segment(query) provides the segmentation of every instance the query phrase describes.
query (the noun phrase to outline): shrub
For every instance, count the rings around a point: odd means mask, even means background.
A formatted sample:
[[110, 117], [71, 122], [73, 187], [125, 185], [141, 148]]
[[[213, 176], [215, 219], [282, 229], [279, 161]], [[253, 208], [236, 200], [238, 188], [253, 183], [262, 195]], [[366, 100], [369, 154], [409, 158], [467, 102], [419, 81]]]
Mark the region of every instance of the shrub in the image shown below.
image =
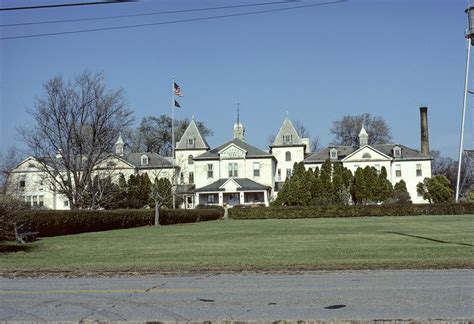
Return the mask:
[[[152, 225], [154, 221], [154, 209], [125, 209], [121, 210], [69, 210], [65, 211], [51, 210], [29, 210], [20, 213], [16, 219], [19, 224], [30, 224], [38, 230], [40, 237], [56, 236], [92, 232], [131, 228], [142, 226]], [[161, 225], [166, 225], [182, 223], [187, 223], [220, 219], [223, 215], [223, 210], [215, 209], [193, 210], [179, 210], [163, 209], [161, 212]]]
[[160, 220], [160, 225], [166, 225], [183, 223], [187, 223], [198, 222], [203, 221], [216, 220], [223, 217], [224, 211], [222, 207], [220, 208], [190, 209], [167, 209], [161, 211]]
[[334, 205], [312, 206], [296, 206], [280, 207], [229, 209], [229, 218], [234, 219], [255, 219], [278, 218], [286, 219], [299, 218], [345, 217], [383, 216], [399, 216], [422, 215], [438, 215], [461, 214], [474, 214], [474, 203], [457, 204], [451, 203], [449, 204], [435, 204], [437, 205], [422, 204], [414, 205], [410, 204], [402, 205], [362, 205], [348, 206]]
[[14, 229], [14, 220], [17, 215], [23, 211], [31, 208], [23, 201], [13, 197], [5, 195], [0, 195], [0, 241], [7, 240], [15, 238]]

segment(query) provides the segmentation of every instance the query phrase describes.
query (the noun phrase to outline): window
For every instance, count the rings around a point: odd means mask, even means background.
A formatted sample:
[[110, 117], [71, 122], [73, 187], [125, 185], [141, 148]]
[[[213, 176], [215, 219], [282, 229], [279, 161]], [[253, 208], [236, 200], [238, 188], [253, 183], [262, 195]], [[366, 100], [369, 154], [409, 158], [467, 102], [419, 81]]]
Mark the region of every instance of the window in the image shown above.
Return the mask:
[[39, 196], [38, 197], [38, 206], [43, 207], [44, 205], [44, 197], [45, 196], [41, 195]]
[[193, 172], [189, 172], [189, 184], [194, 184], [194, 174]]
[[416, 164], [416, 175], [417, 177], [421, 177], [422, 175], [422, 168], [421, 164]]
[[401, 157], [401, 148], [397, 146], [396, 147], [395, 146], [393, 150], [394, 156], [395, 157]]
[[254, 162], [253, 165], [253, 173], [254, 177], [259, 177], [260, 175], [260, 163], [258, 162]]
[[401, 177], [402, 175], [401, 170], [401, 166], [400, 164], [396, 164], [395, 167], [395, 173], [396, 177]]
[[336, 160], [338, 157], [337, 150], [333, 148], [333, 149], [330, 150], [330, 159], [332, 160]]
[[371, 157], [370, 153], [367, 152], [363, 154], [362, 158], [365, 159], [371, 159]]
[[208, 164], [207, 167], [207, 177], [209, 178], [213, 178], [213, 164]]
[[180, 174], [180, 180], [181, 184], [184, 184], [184, 174], [182, 171]]
[[116, 167], [116, 163], [111, 161], [107, 162], [107, 167], [112, 167], [110, 168]]
[[293, 140], [292, 142], [292, 135], [290, 134], [286, 134], [288, 135], [283, 135], [283, 144], [292, 144]]
[[354, 164], [354, 170], [357, 171], [357, 170], [359, 167], [360, 166], [356, 164], [355, 166]]
[[281, 169], [278, 169], [277, 172], [277, 177], [278, 181], [281, 181]]
[[141, 165], [148, 165], [148, 156], [144, 155], [142, 155], [141, 158]]
[[189, 155], [188, 158], [188, 164], [191, 165], [193, 164], [193, 155]]
[[236, 163], [229, 163], [228, 167], [229, 171], [229, 177], [238, 177], [238, 164]]
[[286, 171], [286, 176], [287, 178], [291, 177], [292, 173], [292, 169], [291, 168], [287, 168]]
[[194, 147], [195, 143], [195, 139], [193, 138], [188, 138], [187, 142], [187, 146], [190, 147]]
[[63, 204], [64, 202], [64, 207], [68, 207], [69, 205], [69, 201], [68, 200], [64, 200]]
[[213, 203], [215, 202], [214, 197], [215, 196], [211, 194], [209, 195], [208, 196], [207, 202], [209, 203]]
[[291, 152], [287, 151], [285, 155], [285, 160], [287, 161], [291, 161]]
[[38, 206], [38, 196], [32, 196], [32, 206], [34, 207]]
[[20, 187], [21, 188], [25, 188], [26, 184], [25, 180], [20, 180], [20, 185], [19, 183]]

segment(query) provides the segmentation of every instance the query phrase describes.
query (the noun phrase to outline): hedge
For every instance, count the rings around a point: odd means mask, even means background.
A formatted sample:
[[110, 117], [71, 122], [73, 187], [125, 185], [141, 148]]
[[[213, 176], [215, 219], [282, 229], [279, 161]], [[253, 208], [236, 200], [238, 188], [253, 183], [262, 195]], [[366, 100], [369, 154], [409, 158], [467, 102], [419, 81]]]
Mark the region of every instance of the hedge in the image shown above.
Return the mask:
[[[131, 228], [141, 226], [152, 225], [154, 221], [154, 209], [123, 209], [121, 210], [69, 210], [65, 211], [51, 210], [30, 210], [20, 213], [16, 218], [17, 224], [28, 224], [37, 229], [40, 237], [56, 236], [92, 232]], [[213, 220], [223, 217], [223, 210], [215, 209], [191, 210], [178, 210], [164, 209], [160, 211], [160, 225], [166, 225]]]
[[234, 219], [259, 219], [276, 218], [284, 219], [307, 218], [340, 217], [389, 216], [434, 215], [469, 214], [474, 214], [474, 203], [465, 203], [459, 204], [451, 203], [449, 204], [418, 204], [396, 205], [365, 205], [347, 206], [335, 205], [313, 206], [295, 206], [273, 207], [266, 207], [229, 209], [229, 218]]

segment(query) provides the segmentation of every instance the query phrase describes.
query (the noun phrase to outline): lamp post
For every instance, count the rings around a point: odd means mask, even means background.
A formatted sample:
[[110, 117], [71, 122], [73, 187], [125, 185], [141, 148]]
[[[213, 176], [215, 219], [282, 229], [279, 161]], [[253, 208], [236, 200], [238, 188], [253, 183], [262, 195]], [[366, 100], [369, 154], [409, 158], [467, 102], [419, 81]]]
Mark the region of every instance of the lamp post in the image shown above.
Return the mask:
[[470, 54], [471, 46], [474, 45], [474, 5], [469, 5], [465, 12], [467, 13], [468, 21], [468, 27], [465, 35], [467, 42], [467, 56], [466, 63], [465, 78], [463, 100], [462, 118], [461, 123], [461, 128], [459, 150], [458, 168], [457, 177], [456, 192], [455, 199], [457, 203], [459, 201], [460, 181], [462, 161], [463, 148], [464, 134], [464, 129], [465, 119], [467, 100], [468, 88], [468, 78], [469, 72]]

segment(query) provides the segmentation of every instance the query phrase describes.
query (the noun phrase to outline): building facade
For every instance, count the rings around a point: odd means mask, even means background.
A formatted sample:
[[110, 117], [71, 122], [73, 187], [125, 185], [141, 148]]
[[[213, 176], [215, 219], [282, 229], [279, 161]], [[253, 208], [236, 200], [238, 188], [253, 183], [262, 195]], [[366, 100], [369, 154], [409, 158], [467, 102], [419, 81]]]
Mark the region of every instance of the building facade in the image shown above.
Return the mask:
[[[421, 152], [429, 152], [427, 147], [419, 151], [400, 144], [389, 144], [369, 145], [368, 135], [363, 126], [359, 133], [359, 146], [328, 146], [316, 152], [311, 152], [309, 139], [300, 137], [291, 120], [286, 116], [268, 152], [245, 142], [245, 129], [238, 117], [233, 129], [233, 138], [214, 148], [210, 147], [193, 119], [175, 146], [175, 159], [162, 157], [155, 153], [124, 153], [125, 144], [120, 136], [117, 141], [114, 152], [102, 160], [95, 169], [96, 174], [108, 175], [114, 178], [124, 175], [127, 180], [130, 175], [147, 173], [150, 179], [167, 177], [175, 185], [175, 193], [183, 198], [180, 208], [193, 208], [199, 205], [217, 205], [224, 206], [247, 205], [268, 205], [278, 194], [287, 178], [291, 176], [294, 163], [304, 162], [305, 168], [320, 168], [327, 159], [340, 163], [354, 173], [358, 168], [373, 167], [379, 171], [385, 166], [389, 181], [394, 185], [401, 180], [405, 181], [413, 203], [428, 203], [416, 193], [416, 185], [427, 177], [431, 177], [431, 159], [429, 155]], [[51, 182], [38, 166], [34, 158], [29, 157], [12, 170], [9, 183], [17, 195], [34, 206], [42, 206], [53, 209], [69, 209], [69, 201], [46, 184]]]

